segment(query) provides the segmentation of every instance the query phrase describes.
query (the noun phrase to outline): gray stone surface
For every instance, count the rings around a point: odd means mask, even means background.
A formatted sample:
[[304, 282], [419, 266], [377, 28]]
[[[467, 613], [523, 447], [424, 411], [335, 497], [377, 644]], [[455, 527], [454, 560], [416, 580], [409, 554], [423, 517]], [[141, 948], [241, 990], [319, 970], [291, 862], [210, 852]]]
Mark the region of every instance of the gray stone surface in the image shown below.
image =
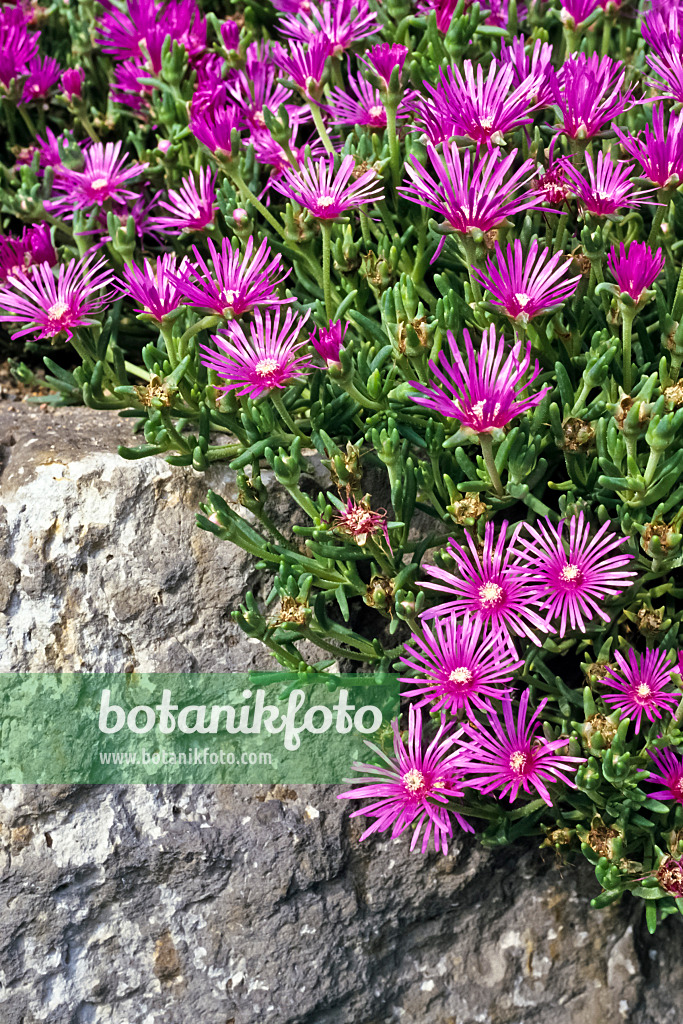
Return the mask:
[[[359, 846], [360, 821], [351, 819], [332, 787], [4, 787], [0, 802], [0, 1024], [475, 1024], [675, 1024], [683, 1012], [680, 920], [668, 920], [653, 940], [645, 931], [641, 905], [632, 902], [597, 913], [587, 903], [598, 887], [588, 868], [566, 866], [532, 848], [486, 852], [468, 837], [457, 838], [448, 857], [410, 855], [405, 842], [376, 839]], [[115, 444], [128, 438], [129, 425], [82, 408], [45, 413], [0, 402], [2, 552], [0, 560], [1, 669], [237, 669], [261, 663], [262, 652], [238, 637], [228, 612], [255, 577], [245, 556], [194, 528], [194, 512], [207, 480], [157, 461], [126, 463], [116, 457]], [[217, 469], [212, 484], [230, 496], [229, 474]]]

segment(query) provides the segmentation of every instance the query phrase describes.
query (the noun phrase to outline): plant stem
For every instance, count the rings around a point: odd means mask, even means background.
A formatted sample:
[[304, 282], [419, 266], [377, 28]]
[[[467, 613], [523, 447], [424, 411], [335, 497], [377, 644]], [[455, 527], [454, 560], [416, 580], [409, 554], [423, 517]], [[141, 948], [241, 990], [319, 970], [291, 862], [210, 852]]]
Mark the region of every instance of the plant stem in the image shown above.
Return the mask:
[[322, 242], [322, 257], [323, 287], [326, 315], [328, 320], [332, 320], [333, 315], [330, 274], [331, 255], [330, 251], [331, 245], [331, 225], [328, 221], [321, 220]]
[[242, 176], [235, 168], [231, 168], [230, 173], [239, 190], [260, 213], [269, 224], [284, 238], [285, 234], [284, 229], [266, 207], [264, 206], [247, 185]]
[[622, 313], [623, 323], [622, 339], [623, 365], [623, 387], [626, 394], [630, 395], [632, 388], [632, 366], [631, 362], [632, 358], [631, 349], [632, 327], [635, 311], [624, 309]]
[[399, 184], [400, 178], [400, 149], [397, 131], [396, 120], [397, 106], [393, 101], [387, 98], [385, 102], [385, 109], [387, 117], [387, 131], [390, 155], [390, 163], [393, 183], [395, 188]]
[[322, 118], [319, 106], [313, 101], [309, 101], [309, 107], [312, 113], [314, 123], [322, 141], [324, 146], [328, 153], [334, 154], [335, 150], [332, 144]]
[[480, 433], [478, 436], [484, 461], [492, 484], [498, 496], [503, 497], [504, 491], [498, 471], [495, 464], [491, 435], [487, 433]]
[[270, 392], [270, 397], [280, 417], [293, 434], [308, 442], [310, 439], [297, 428], [291, 415], [286, 408], [284, 404], [283, 399], [277, 388], [273, 388]]
[[653, 248], [657, 240], [664, 217], [668, 210], [669, 202], [661, 203], [662, 198], [666, 195], [665, 191], [660, 189], [657, 197], [661, 204], [656, 208], [650, 233], [647, 242], [648, 247]]
[[461, 241], [465, 254], [473, 300], [478, 303], [482, 300], [482, 293], [478, 282], [473, 273], [476, 261], [476, 246], [470, 235], [461, 235]]

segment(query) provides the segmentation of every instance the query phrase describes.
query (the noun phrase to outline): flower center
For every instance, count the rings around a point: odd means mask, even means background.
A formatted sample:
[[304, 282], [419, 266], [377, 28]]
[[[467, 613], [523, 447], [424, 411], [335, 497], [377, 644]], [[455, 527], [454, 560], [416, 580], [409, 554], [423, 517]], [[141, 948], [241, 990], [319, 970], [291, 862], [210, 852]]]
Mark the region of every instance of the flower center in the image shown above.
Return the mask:
[[492, 581], [488, 581], [479, 588], [478, 597], [480, 604], [485, 608], [493, 608], [497, 606], [501, 603], [503, 595], [503, 590], [501, 586]]
[[493, 126], [494, 120], [493, 116], [489, 115], [479, 118], [479, 123], [481, 127], [485, 129], [489, 129]]
[[69, 306], [62, 301], [58, 301], [48, 308], [48, 315], [51, 320], [61, 320], [69, 311]]
[[317, 205], [323, 208], [327, 208], [331, 206], [335, 203], [334, 197], [329, 195], [321, 195], [317, 200]]
[[372, 118], [381, 118], [384, 114], [384, 110], [383, 106], [379, 105], [375, 105], [369, 109], [369, 113]]
[[683, 797], [683, 775], [679, 779], [674, 782], [671, 788], [675, 792], [679, 792]]
[[260, 360], [255, 366], [255, 371], [259, 377], [267, 377], [276, 371], [278, 367], [278, 363], [273, 359], [265, 358], [267, 359]]
[[531, 300], [531, 296], [526, 293], [517, 293], [515, 297], [519, 306], [523, 309], [528, 305]]
[[263, 128], [265, 125], [265, 118], [263, 112], [259, 110], [260, 111], [256, 111], [253, 117], [254, 122]]
[[90, 188], [94, 191], [98, 192], [103, 190], [107, 188], [109, 184], [108, 179], [103, 177], [92, 179], [90, 184]]
[[577, 582], [582, 577], [582, 572], [579, 566], [575, 564], [569, 563], [560, 569], [559, 577], [562, 582], [569, 583]]
[[636, 699], [643, 702], [647, 701], [650, 697], [652, 692], [650, 685], [642, 681], [636, 688]]
[[414, 795], [416, 794], [425, 788], [425, 782], [424, 775], [417, 769], [411, 769], [404, 774], [402, 780], [404, 785], [408, 792]]
[[231, 290], [227, 290], [224, 294], [225, 302], [224, 311], [232, 311], [236, 300], [238, 296], [238, 292]]
[[449, 681], [459, 686], [463, 685], [467, 685], [471, 683], [473, 678], [472, 672], [466, 667], [462, 666], [452, 670], [449, 676]]
[[510, 757], [509, 763], [511, 770], [518, 774], [522, 774], [526, 768], [527, 760], [527, 754], [521, 751], [515, 751]]

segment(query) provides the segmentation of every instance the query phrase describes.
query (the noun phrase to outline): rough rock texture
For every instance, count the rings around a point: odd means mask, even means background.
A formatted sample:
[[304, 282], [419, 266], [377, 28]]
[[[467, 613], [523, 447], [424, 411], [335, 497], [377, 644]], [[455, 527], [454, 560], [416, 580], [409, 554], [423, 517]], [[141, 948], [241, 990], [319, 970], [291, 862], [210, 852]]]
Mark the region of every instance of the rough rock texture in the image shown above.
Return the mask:
[[[597, 886], [588, 868], [561, 867], [532, 848], [487, 852], [469, 839], [457, 840], [447, 858], [411, 856], [404, 841], [356, 844], [360, 822], [351, 820], [331, 787], [15, 787], [4, 787], [0, 804], [0, 1022], [7, 1024], [330, 1024], [675, 1024], [683, 1011], [682, 924], [670, 918], [652, 940], [643, 927], [642, 906], [632, 902], [605, 912], [592, 912], [587, 903]], [[207, 480], [157, 461], [125, 463], [115, 455], [115, 443], [127, 440], [130, 426], [104, 414], [78, 409], [41, 413], [5, 402], [0, 405], [0, 440], [5, 443], [0, 481], [0, 669], [240, 669], [266, 663], [260, 651], [239, 638], [228, 612], [254, 578], [245, 556], [195, 529], [194, 512]], [[230, 474], [217, 468], [212, 484], [230, 496]]]

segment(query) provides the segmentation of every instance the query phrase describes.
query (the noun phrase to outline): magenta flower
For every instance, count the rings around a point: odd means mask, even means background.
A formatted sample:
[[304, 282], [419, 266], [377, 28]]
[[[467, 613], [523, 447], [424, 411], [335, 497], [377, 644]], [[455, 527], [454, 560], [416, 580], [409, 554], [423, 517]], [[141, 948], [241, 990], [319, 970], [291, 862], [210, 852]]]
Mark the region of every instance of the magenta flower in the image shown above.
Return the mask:
[[608, 258], [608, 267], [616, 282], [619, 292], [628, 294], [636, 304], [640, 303], [644, 292], [650, 288], [664, 267], [665, 258], [661, 249], [655, 253], [643, 242], [631, 241], [627, 254], [623, 241], [618, 250], [612, 245]]
[[13, 79], [19, 78], [26, 73], [26, 68], [30, 61], [36, 58], [38, 49], [39, 32], [30, 32], [24, 12], [19, 5], [0, 4], [0, 84], [7, 90]]
[[[330, 103], [328, 110], [332, 124], [365, 125], [377, 128], [385, 128], [387, 124], [386, 110], [379, 90], [363, 77], [348, 74], [348, 92], [338, 88], [330, 90]], [[397, 109], [397, 119], [402, 120], [410, 115], [404, 99]]]
[[644, 193], [634, 192], [635, 186], [629, 179], [635, 165], [622, 160], [613, 161], [611, 155], [598, 151], [596, 163], [587, 151], [585, 155], [589, 181], [569, 162], [565, 169], [565, 174], [573, 186], [573, 190], [584, 213], [589, 212], [597, 217], [612, 216], [622, 207], [635, 208], [645, 201], [642, 197]]
[[274, 46], [272, 52], [272, 58], [274, 62], [281, 70], [287, 74], [305, 97], [313, 99], [319, 96], [321, 84], [330, 50], [326, 37], [320, 36], [313, 39], [307, 47], [301, 42], [291, 42], [288, 50], [279, 45]]
[[672, 800], [683, 805], [683, 761], [674, 755], [671, 750], [647, 750], [658, 772], [650, 771], [648, 781], [654, 783], [659, 782], [663, 788], [650, 792], [649, 797], [662, 800]]
[[70, 102], [81, 97], [82, 89], [85, 79], [85, 72], [83, 68], [68, 68], [62, 73], [61, 80], [62, 91]]
[[244, 127], [244, 122], [241, 112], [235, 105], [199, 107], [194, 103], [190, 115], [189, 127], [196, 139], [202, 143], [214, 154], [220, 156], [230, 155], [232, 147], [231, 141], [233, 129], [239, 131]]
[[[256, 158], [260, 163], [271, 167], [269, 179], [265, 187], [264, 192], [268, 190], [276, 180], [282, 179], [287, 171], [292, 169], [290, 158], [280, 144], [268, 132], [254, 132], [251, 140]], [[303, 145], [297, 145], [298, 131], [295, 127], [290, 143], [290, 151], [299, 164], [305, 164], [309, 159], [327, 155], [323, 142], [317, 135]]]
[[502, 143], [504, 134], [531, 122], [529, 92], [526, 86], [519, 86], [511, 92], [515, 72], [513, 67], [493, 61], [485, 78], [481, 63], [474, 67], [472, 60], [464, 60], [463, 65], [464, 77], [455, 65], [441, 72], [439, 84], [424, 83], [430, 99], [416, 103], [417, 124], [426, 134], [430, 142], [435, 145], [454, 136], [467, 136], [479, 143]]
[[126, 265], [123, 270], [124, 281], [120, 282], [122, 287], [139, 305], [137, 312], [151, 317], [160, 325], [170, 313], [174, 312], [184, 301], [178, 275], [182, 276], [187, 260], [183, 260], [176, 268], [176, 254], [167, 252], [162, 256], [156, 258], [156, 264], [146, 260], [141, 268]]
[[525, 523], [516, 540], [517, 552], [542, 585], [542, 602], [539, 609], [554, 618], [560, 618], [559, 631], [561, 638], [565, 634], [568, 620], [572, 629], [586, 630], [585, 620], [589, 621], [596, 615], [609, 623], [610, 617], [602, 608], [608, 598], [619, 594], [631, 585], [637, 572], [623, 568], [634, 559], [629, 553], [614, 554], [615, 549], [625, 543], [629, 538], [615, 536], [611, 531], [611, 524], [607, 521], [590, 538], [590, 527], [582, 512], [568, 520], [569, 534], [567, 541], [564, 535], [567, 519], [554, 526], [548, 517], [536, 520], [535, 524]]
[[338, 171], [334, 171], [334, 154], [329, 154], [328, 159], [322, 158], [316, 164], [312, 161], [298, 172], [290, 169], [283, 173], [283, 180], [272, 183], [275, 189], [308, 210], [321, 220], [333, 220], [348, 210], [383, 198], [384, 192], [381, 182], [374, 170], [366, 170], [352, 183], [348, 184], [356, 165], [355, 158], [350, 155], [344, 156]]
[[169, 36], [180, 43], [191, 57], [201, 54], [206, 47], [206, 24], [194, 0], [168, 0], [164, 3], [153, 0], [129, 0], [123, 11], [110, 0], [103, 0], [104, 11], [99, 22], [99, 45], [104, 52], [111, 54], [116, 61], [145, 57], [149, 54], [153, 63], [159, 68], [161, 51], [165, 39]]
[[224, 237], [219, 253], [212, 239], [208, 240], [211, 268], [207, 264], [197, 248], [193, 246], [196, 263], [188, 265], [179, 280], [185, 298], [193, 305], [210, 313], [228, 318], [239, 317], [259, 306], [270, 306], [293, 301], [279, 298], [275, 290], [287, 277], [291, 270], [282, 271], [280, 253], [273, 256], [268, 241], [264, 238], [255, 253], [253, 237], [248, 238], [243, 255], [238, 245]]
[[247, 64], [245, 70], [235, 71], [225, 84], [228, 100], [234, 102], [240, 112], [245, 126], [253, 131], [265, 130], [266, 124], [263, 109], [278, 111], [281, 105], [285, 105], [291, 120], [295, 123], [301, 117], [302, 111], [300, 107], [294, 106], [287, 102], [291, 97], [291, 92], [286, 86], [278, 82], [279, 73], [276, 67], [267, 60], [261, 59], [258, 54], [251, 51], [247, 56]]
[[538, 165], [538, 174], [533, 180], [534, 191], [542, 201], [547, 203], [552, 207], [561, 207], [572, 192], [572, 186], [567, 171], [572, 164], [570, 157], [561, 156], [555, 157], [554, 152], [557, 136], [551, 141], [548, 168], [543, 169], [542, 165]]
[[348, 328], [348, 323], [344, 324], [340, 321], [329, 320], [329, 327], [316, 327], [310, 335], [309, 340], [315, 351], [326, 363], [328, 367], [332, 364], [338, 364], [340, 360], [340, 354]]
[[456, 563], [456, 573], [451, 572], [434, 565], [423, 566], [428, 575], [439, 582], [423, 581], [421, 586], [447, 594], [452, 599], [423, 613], [422, 619], [441, 617], [452, 612], [459, 616], [469, 612], [474, 620], [482, 623], [487, 633], [499, 634], [514, 651], [512, 636], [525, 636], [539, 647], [542, 641], [534, 634], [533, 629], [540, 629], [545, 636], [553, 632], [551, 625], [533, 609], [542, 594], [542, 589], [519, 559], [514, 549], [517, 527], [510, 542], [506, 540], [507, 520], [501, 524], [497, 541], [495, 537], [496, 526], [491, 522], [486, 523], [483, 552], [478, 547], [469, 531], [464, 531], [469, 551], [453, 540], [448, 541], [446, 552]]
[[54, 266], [57, 262], [57, 254], [52, 243], [49, 226], [45, 223], [24, 228], [21, 237], [0, 235], [0, 283], [6, 282], [9, 278], [27, 273], [29, 269], [37, 264], [46, 263], [50, 266]]
[[683, 59], [680, 52], [674, 50], [662, 57], [650, 54], [647, 58], [648, 63], [654, 72], [659, 76], [649, 80], [649, 84], [661, 97], [672, 100], [676, 103], [683, 103]]
[[54, 338], [64, 333], [69, 340], [77, 328], [98, 323], [94, 316], [112, 296], [112, 292], [97, 294], [113, 281], [113, 272], [107, 268], [103, 259], [95, 260], [94, 254], [84, 259], [73, 259], [66, 265], [60, 265], [56, 278], [48, 262], [43, 262], [33, 267], [29, 272], [9, 277], [6, 285], [0, 288], [0, 321], [26, 325], [11, 336], [17, 338], [32, 334], [37, 340]]
[[394, 68], [398, 67], [400, 76], [408, 53], [408, 48], [400, 44], [381, 43], [373, 46], [360, 58], [379, 78], [384, 89], [388, 89], [391, 76]]
[[[426, 15], [433, 11], [435, 12], [437, 29], [444, 34], [448, 31], [454, 15], [458, 0], [418, 0], [417, 8], [420, 13]], [[470, 6], [470, 3], [466, 1], [465, 7]]]
[[516, 343], [505, 359], [504, 337], [497, 338], [495, 326], [491, 325], [484, 333], [479, 351], [475, 352], [468, 329], [463, 329], [466, 351], [466, 360], [461, 354], [451, 331], [446, 334], [454, 363], [449, 363], [443, 351], [438, 353], [438, 364], [430, 359], [429, 367], [441, 385], [424, 385], [414, 381], [409, 382], [421, 395], [412, 397], [414, 402], [458, 420], [466, 431], [478, 434], [491, 433], [505, 426], [518, 416], [539, 404], [549, 387], [523, 399], [522, 394], [541, 372], [537, 360], [529, 379], [525, 379], [531, 363], [531, 342], [527, 343], [526, 351], [523, 357], [521, 341]]
[[513, 321], [523, 324], [559, 306], [575, 293], [581, 275], [568, 277], [572, 260], [562, 253], [553, 254], [547, 247], [539, 251], [538, 242], [534, 239], [525, 257], [520, 240], [515, 238], [514, 245], [508, 243], [506, 256], [497, 241], [495, 245], [495, 259], [488, 258], [486, 273], [473, 267], [472, 271], [485, 289], [491, 293], [490, 301], [501, 308]]
[[486, 232], [498, 226], [507, 218], [525, 209], [540, 208], [538, 198], [534, 190], [521, 191], [530, 181], [534, 166], [532, 160], [526, 160], [510, 174], [517, 156], [517, 150], [513, 150], [501, 160], [499, 149], [495, 148], [481, 157], [472, 155], [468, 149], [462, 154], [455, 141], [443, 144], [443, 156], [428, 142], [426, 148], [434, 177], [411, 155], [406, 169], [411, 181], [397, 190], [407, 198], [440, 214], [452, 231], [466, 234], [475, 229]]
[[305, 11], [300, 8], [297, 15], [286, 14], [282, 19], [280, 28], [284, 35], [305, 43], [321, 35], [326, 38], [332, 55], [339, 56], [354, 43], [380, 31], [382, 27], [378, 21], [375, 13], [370, 10], [367, 0], [324, 0], [320, 5], [310, 1]]
[[114, 143], [92, 143], [83, 153], [84, 165], [80, 172], [63, 166], [54, 178], [54, 191], [61, 194], [46, 203], [46, 208], [68, 218], [72, 217], [75, 209], [89, 209], [95, 206], [102, 207], [107, 200], [120, 204], [137, 199], [137, 193], [123, 187], [125, 183], [138, 176], [149, 165], [145, 163], [126, 167], [126, 157], [119, 157], [122, 143], [118, 141]]
[[650, 10], [644, 14], [641, 27], [642, 35], [645, 40], [657, 54], [665, 59], [674, 52], [681, 52], [681, 40], [683, 40], [683, 19], [681, 10], [676, 3], [657, 4], [653, 2]]
[[512, 84], [515, 90], [521, 87], [526, 89], [530, 105], [535, 108], [552, 105], [553, 93], [549, 83], [550, 76], [553, 66], [553, 48], [551, 44], [536, 40], [529, 55], [525, 48], [527, 41], [524, 36], [515, 36], [509, 46], [501, 39], [501, 63], [512, 67], [514, 74]]
[[485, 697], [500, 699], [509, 692], [504, 686], [512, 681], [514, 672], [524, 664], [508, 647], [501, 645], [499, 636], [493, 632], [482, 636], [483, 626], [481, 619], [472, 620], [467, 612], [459, 624], [455, 614], [434, 621], [433, 632], [425, 623], [423, 627], [424, 639], [414, 634], [404, 648], [405, 654], [399, 659], [402, 663], [415, 671], [416, 676], [400, 677], [399, 681], [415, 687], [402, 691], [403, 696], [422, 698], [414, 705], [418, 708], [430, 704], [430, 713], [442, 709], [454, 715], [464, 709], [469, 718], [474, 715], [473, 708], [485, 708]]
[[224, 46], [227, 51], [233, 51], [238, 49], [240, 38], [240, 26], [233, 19], [227, 19], [220, 24], [221, 38]]
[[48, 56], [41, 57], [37, 55], [30, 59], [25, 70], [26, 77], [24, 81], [21, 103], [27, 104], [36, 100], [44, 99], [59, 80], [62, 72], [61, 66], [56, 60]]
[[681, 696], [666, 689], [671, 681], [672, 662], [666, 651], [660, 649], [648, 650], [642, 655], [637, 655], [631, 648], [628, 652], [628, 662], [617, 650], [613, 653], [620, 670], [609, 668], [608, 675], [602, 682], [604, 687], [616, 692], [605, 694], [603, 698], [605, 702], [618, 710], [623, 718], [635, 719], [635, 732], [639, 733], [643, 714], [652, 722], [662, 717], [662, 711], [673, 713]]
[[558, 130], [573, 138], [590, 139], [630, 107], [634, 85], [622, 93], [626, 72], [623, 64], [608, 57], [600, 57], [596, 52], [589, 58], [582, 53], [572, 55], [565, 62], [558, 74], [551, 73], [550, 83], [555, 103], [559, 109], [561, 121]]
[[[453, 835], [447, 799], [462, 797], [463, 793], [459, 781], [459, 753], [452, 748], [460, 734], [447, 735], [451, 725], [447, 725], [443, 715], [438, 731], [429, 745], [423, 751], [421, 714], [411, 705], [408, 710], [409, 716], [407, 749], [400, 734], [398, 722], [393, 722], [394, 740], [394, 758], [384, 754], [373, 742], [364, 742], [383, 763], [379, 765], [357, 763], [352, 768], [366, 773], [363, 777], [347, 781], [358, 787], [339, 794], [339, 799], [375, 799], [372, 804], [352, 812], [351, 817], [363, 816], [375, 819], [362, 835], [360, 841], [377, 832], [383, 832], [391, 827], [391, 838], [396, 839], [411, 826], [415, 826], [410, 847], [413, 851], [423, 830], [421, 852], [425, 853], [433, 834], [435, 851], [447, 852], [449, 838]], [[473, 832], [473, 828], [451, 807], [451, 813], [463, 830]]]
[[281, 308], [273, 310], [255, 310], [254, 317], [248, 328], [248, 336], [239, 322], [231, 322], [223, 335], [212, 336], [219, 350], [215, 351], [204, 345], [199, 345], [203, 351], [202, 364], [215, 372], [226, 382], [218, 390], [234, 391], [238, 397], [247, 395], [254, 400], [275, 389], [282, 389], [300, 375], [303, 370], [312, 369], [312, 364], [308, 357], [297, 354], [308, 342], [298, 340], [308, 317], [308, 312], [302, 317], [288, 308], [281, 323]]
[[562, 0], [562, 4], [560, 16], [562, 23], [570, 28], [574, 28], [586, 20], [599, 6], [598, 0]]
[[683, 113], [669, 115], [668, 127], [664, 127], [664, 103], [654, 103], [652, 107], [652, 128], [646, 123], [643, 135], [637, 136], [623, 131], [615, 126], [614, 130], [622, 147], [632, 157], [638, 160], [643, 170], [643, 174], [659, 188], [676, 189], [683, 179]]
[[192, 173], [183, 179], [179, 191], [169, 189], [167, 201], [160, 201], [160, 207], [168, 211], [173, 216], [157, 216], [152, 219], [153, 226], [158, 230], [170, 235], [179, 234], [184, 231], [200, 231], [213, 224], [217, 210], [215, 183], [215, 177], [207, 167], [199, 170], [198, 182]]
[[463, 763], [466, 786], [474, 788], [487, 795], [500, 787], [499, 799], [507, 796], [512, 803], [521, 789], [528, 795], [534, 788], [549, 807], [552, 802], [546, 783], [560, 783], [576, 788], [567, 773], [574, 771], [586, 759], [555, 753], [568, 745], [568, 739], [564, 736], [550, 742], [538, 734], [539, 717], [547, 702], [547, 697], [540, 701], [536, 710], [527, 722], [529, 693], [527, 689], [520, 697], [516, 721], [511, 698], [503, 698], [503, 723], [491, 705], [487, 708], [486, 722], [466, 722], [463, 727], [471, 742], [461, 744], [462, 757], [469, 756]]

